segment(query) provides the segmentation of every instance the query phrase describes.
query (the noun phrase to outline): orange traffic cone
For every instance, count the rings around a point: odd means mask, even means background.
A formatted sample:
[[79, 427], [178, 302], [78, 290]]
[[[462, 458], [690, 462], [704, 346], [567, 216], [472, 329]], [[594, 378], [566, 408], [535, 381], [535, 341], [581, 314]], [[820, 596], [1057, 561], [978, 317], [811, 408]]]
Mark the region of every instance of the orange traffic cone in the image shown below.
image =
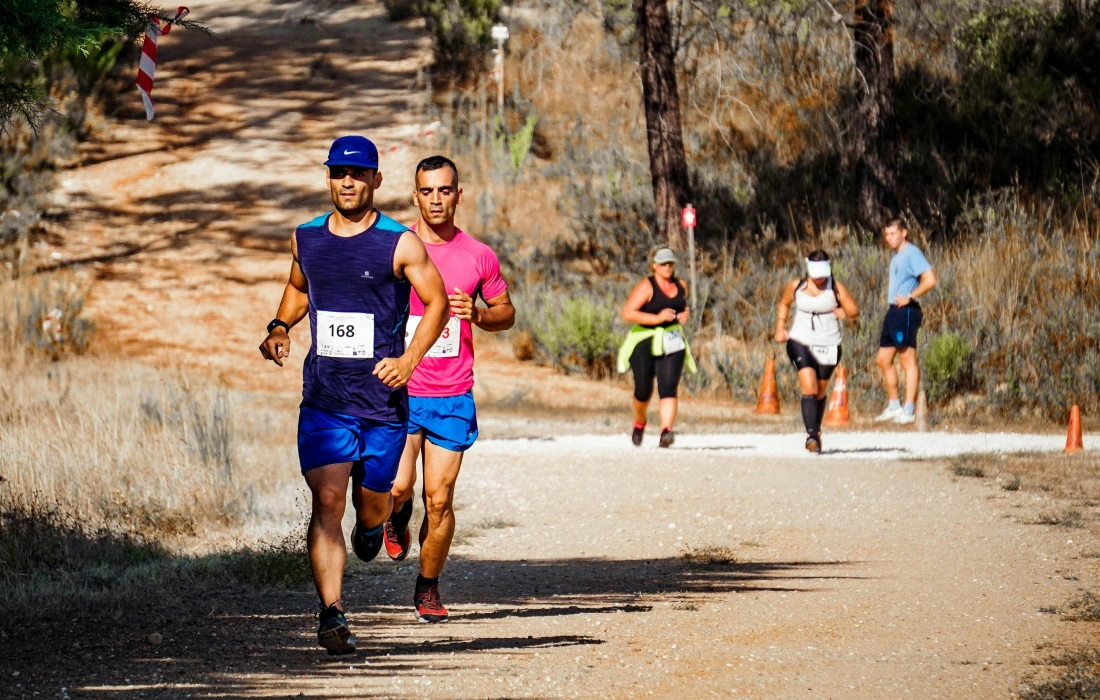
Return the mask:
[[1065, 452], [1070, 453], [1084, 450], [1083, 445], [1080, 411], [1078, 404], [1071, 407]]
[[768, 359], [766, 363], [764, 375], [758, 396], [757, 413], [780, 414], [780, 408], [775, 373], [775, 364], [773, 359]]
[[846, 371], [844, 365], [838, 365], [836, 372], [833, 390], [828, 403], [822, 425], [833, 427], [846, 426], [850, 423], [849, 404], [846, 379]]

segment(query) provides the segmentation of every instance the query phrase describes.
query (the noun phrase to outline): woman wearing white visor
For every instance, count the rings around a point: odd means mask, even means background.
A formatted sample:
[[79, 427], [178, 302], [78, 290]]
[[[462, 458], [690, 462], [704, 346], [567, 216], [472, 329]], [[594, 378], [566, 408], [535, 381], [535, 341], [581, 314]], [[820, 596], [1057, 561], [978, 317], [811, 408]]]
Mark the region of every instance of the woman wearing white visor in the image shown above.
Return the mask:
[[[792, 280], [785, 288], [777, 307], [776, 342], [786, 342], [787, 352], [798, 373], [801, 395], [801, 411], [807, 432], [806, 449], [811, 452], [820, 452], [822, 448], [820, 430], [825, 408], [828, 382], [841, 358], [841, 345], [840, 320], [854, 320], [859, 314], [858, 306], [845, 286], [833, 278], [828, 253], [819, 249], [810, 253], [806, 260], [807, 274], [805, 278]], [[787, 329], [788, 314], [793, 305], [796, 312], [789, 333]]]

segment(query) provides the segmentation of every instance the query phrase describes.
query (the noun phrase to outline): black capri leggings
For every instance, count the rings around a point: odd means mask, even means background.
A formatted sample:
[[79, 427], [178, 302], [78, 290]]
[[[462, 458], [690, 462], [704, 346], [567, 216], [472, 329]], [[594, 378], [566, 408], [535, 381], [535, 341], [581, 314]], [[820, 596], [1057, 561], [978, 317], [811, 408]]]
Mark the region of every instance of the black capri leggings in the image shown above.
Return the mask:
[[[792, 339], [788, 339], [786, 346], [788, 357], [796, 367], [796, 371], [800, 371], [805, 368], [811, 368], [815, 370], [818, 380], [829, 380], [833, 374], [837, 365], [821, 365], [813, 354], [809, 347]], [[837, 364], [842, 360], [842, 348], [838, 346], [837, 351]]]
[[651, 341], [642, 341], [633, 351], [629, 360], [634, 379], [634, 397], [641, 402], [649, 402], [653, 392], [654, 379], [656, 378], [658, 394], [661, 399], [677, 397], [678, 384], [682, 374], [686, 352], [681, 351], [661, 356], [652, 356]]

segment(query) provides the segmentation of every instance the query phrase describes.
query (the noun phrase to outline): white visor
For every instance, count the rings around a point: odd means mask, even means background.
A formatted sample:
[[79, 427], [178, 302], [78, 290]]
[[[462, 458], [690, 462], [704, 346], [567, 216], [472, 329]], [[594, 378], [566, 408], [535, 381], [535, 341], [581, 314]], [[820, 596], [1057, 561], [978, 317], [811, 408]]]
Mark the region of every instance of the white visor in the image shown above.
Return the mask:
[[830, 261], [812, 261], [807, 259], [806, 261], [808, 276], [813, 279], [825, 278], [831, 276], [831, 266]]

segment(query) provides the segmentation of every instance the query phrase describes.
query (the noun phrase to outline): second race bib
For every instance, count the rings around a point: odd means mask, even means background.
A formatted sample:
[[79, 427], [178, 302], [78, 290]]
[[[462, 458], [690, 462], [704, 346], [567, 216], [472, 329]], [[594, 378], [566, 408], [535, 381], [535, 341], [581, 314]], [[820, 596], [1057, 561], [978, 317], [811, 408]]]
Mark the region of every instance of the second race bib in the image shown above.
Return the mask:
[[665, 331], [663, 335], [663, 348], [666, 355], [671, 354], [685, 350], [686, 344], [682, 331], [677, 330]]
[[374, 315], [367, 313], [354, 313], [332, 312], [318, 310], [316, 314], [317, 320], [316, 336], [317, 340], [317, 354], [324, 357], [364, 359], [374, 357]]
[[825, 366], [832, 366], [837, 364], [838, 358], [838, 352], [839, 346], [831, 345], [827, 346], [810, 346], [811, 352], [819, 364]]
[[[456, 316], [451, 316], [439, 337], [426, 354], [425, 358], [450, 358], [459, 356], [460, 338], [460, 321]], [[422, 319], [423, 316], [410, 316], [406, 325], [405, 345], [406, 349]]]

